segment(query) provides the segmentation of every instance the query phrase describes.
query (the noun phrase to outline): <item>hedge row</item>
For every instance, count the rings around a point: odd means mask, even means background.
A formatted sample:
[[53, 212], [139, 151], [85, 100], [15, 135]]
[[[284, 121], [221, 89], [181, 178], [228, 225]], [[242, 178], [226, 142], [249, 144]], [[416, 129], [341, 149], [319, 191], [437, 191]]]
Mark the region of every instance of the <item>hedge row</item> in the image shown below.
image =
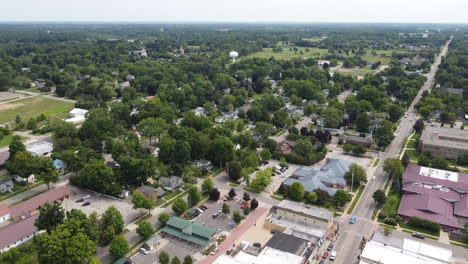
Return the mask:
[[408, 225], [415, 227], [420, 227], [436, 232], [440, 232], [441, 227], [440, 224], [424, 219], [416, 217], [412, 217], [408, 219]]

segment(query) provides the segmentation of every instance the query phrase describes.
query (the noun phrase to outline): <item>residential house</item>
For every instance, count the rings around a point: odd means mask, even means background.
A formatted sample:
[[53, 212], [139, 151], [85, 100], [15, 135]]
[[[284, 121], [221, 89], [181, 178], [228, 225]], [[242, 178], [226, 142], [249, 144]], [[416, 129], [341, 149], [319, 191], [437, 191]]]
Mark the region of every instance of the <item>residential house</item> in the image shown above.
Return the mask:
[[463, 228], [468, 222], [468, 174], [454, 172], [430, 168], [414, 165], [409, 165], [403, 175], [402, 188], [404, 193], [397, 214], [404, 218], [417, 217], [429, 220], [438, 223], [445, 229], [454, 230]]
[[155, 96], [148, 96], [144, 97], [144, 100], [147, 101], [155, 98]]
[[291, 141], [282, 141], [277, 145], [276, 150], [281, 152], [285, 154], [292, 153], [295, 142]]
[[141, 50], [137, 50], [130, 52], [134, 55], [145, 57], [148, 57], [146, 50], [144, 48]]
[[40, 89], [42, 89], [46, 87], [46, 81], [43, 79], [36, 79], [34, 82], [34, 87]]
[[183, 240], [192, 244], [196, 246], [204, 248], [214, 241], [214, 235], [217, 233], [215, 229], [197, 222], [193, 222], [183, 219], [179, 217], [171, 217], [164, 228], [161, 230], [164, 234]]
[[126, 81], [130, 81], [136, 78], [135, 77], [134, 75], [126, 75], [125, 79]]
[[76, 108], [74, 108], [70, 111], [69, 116], [70, 118], [65, 120], [66, 122], [76, 124], [76, 123], [80, 123], [85, 121], [88, 110], [84, 109]]
[[158, 182], [162, 185], [164, 190], [171, 191], [171, 192], [174, 191], [184, 185], [183, 179], [180, 177], [176, 176], [172, 176], [170, 177], [160, 177], [158, 180]]
[[195, 160], [192, 162], [193, 166], [200, 167], [207, 170], [211, 170], [213, 167], [212, 162], [208, 160], [201, 159], [199, 160]]
[[23, 177], [19, 175], [15, 174], [16, 175], [13, 175], [14, 180], [19, 183], [25, 184], [34, 182], [35, 181], [35, 177], [34, 174], [29, 175], [29, 177]]
[[343, 189], [346, 185], [346, 180], [343, 176], [349, 171], [349, 167], [352, 163], [343, 160], [333, 159], [327, 159], [327, 163], [319, 169], [312, 168], [308, 167], [301, 167], [296, 170], [289, 178], [285, 179], [282, 183], [284, 187], [289, 188], [292, 184], [296, 182], [300, 182], [304, 187], [307, 194], [314, 191], [319, 188], [328, 192], [330, 196], [333, 196], [338, 189]]
[[119, 86], [122, 90], [125, 89], [130, 88], [131, 84], [130, 86], [130, 82], [126, 81], [121, 83], [120, 82]]
[[166, 192], [160, 187], [156, 188], [156, 189], [149, 186], [141, 186], [139, 189], [144, 195], [146, 198], [150, 198], [152, 201], [156, 201], [160, 198], [164, 196]]
[[196, 116], [206, 116], [206, 112], [204, 107], [198, 107], [192, 111], [194, 112]]
[[48, 157], [52, 154], [53, 148], [53, 144], [49, 142], [44, 142], [41, 142], [29, 145], [26, 146], [26, 150], [30, 153], [35, 156], [43, 156]]
[[63, 161], [59, 159], [55, 159], [53, 164], [56, 170], [63, 171], [66, 167], [66, 163]]
[[10, 179], [0, 179], [0, 193], [11, 192], [11, 191], [13, 188], [13, 181]]

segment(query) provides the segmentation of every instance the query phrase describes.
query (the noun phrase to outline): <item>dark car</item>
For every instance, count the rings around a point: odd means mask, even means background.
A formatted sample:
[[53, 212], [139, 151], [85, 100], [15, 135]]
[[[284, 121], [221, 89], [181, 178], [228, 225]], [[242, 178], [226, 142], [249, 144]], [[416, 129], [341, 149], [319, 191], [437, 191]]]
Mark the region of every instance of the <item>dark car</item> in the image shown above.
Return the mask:
[[324, 264], [325, 262], [326, 261], [322, 259], [319, 263], [320, 264]]
[[209, 208], [205, 205], [204, 205], [200, 207], [203, 208], [206, 210]]
[[228, 255], [230, 255], [232, 253], [233, 249], [232, 248], [230, 249], [225, 253]]
[[329, 244], [328, 248], [327, 246], [327, 251], [332, 251], [333, 247], [333, 244]]
[[271, 230], [271, 234], [274, 234], [278, 231], [275, 230]]
[[425, 238], [423, 234], [417, 233], [413, 233], [412, 236], [417, 238], [424, 239]]
[[88, 202], [83, 203], [82, 206], [87, 206], [91, 204], [92, 203], [88, 201]]
[[84, 200], [84, 199], [80, 199], [75, 202], [78, 203], [85, 201]]
[[253, 242], [253, 247], [260, 248], [261, 248], [261, 244], [257, 242], [255, 242], [254, 244]]

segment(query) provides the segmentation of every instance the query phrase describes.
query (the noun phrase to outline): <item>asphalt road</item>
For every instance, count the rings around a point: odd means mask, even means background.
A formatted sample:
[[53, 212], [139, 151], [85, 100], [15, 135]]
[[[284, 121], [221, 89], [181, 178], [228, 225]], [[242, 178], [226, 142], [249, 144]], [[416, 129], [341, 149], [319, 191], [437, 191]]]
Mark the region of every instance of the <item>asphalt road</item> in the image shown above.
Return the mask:
[[364, 192], [353, 213], [355, 216], [363, 218], [370, 218], [375, 207], [375, 203], [371, 196], [378, 189], [382, 189], [385, 184], [387, 177], [383, 170], [383, 162], [388, 158], [394, 158], [398, 156], [403, 140], [413, 132], [413, 126], [417, 118], [417, 113], [414, 108], [415, 104], [421, 99], [423, 92], [430, 89], [434, 80], [434, 78], [441, 60], [441, 56], [446, 56], [450, 40], [442, 49], [431, 68], [430, 72], [427, 76], [427, 80], [419, 91], [409, 108], [407, 112], [408, 116], [402, 118], [395, 133], [396, 135], [390, 146], [388, 146], [384, 152], [380, 152], [379, 157], [380, 161], [375, 172], [376, 180], [368, 183]]
[[[404, 139], [410, 135], [413, 131], [413, 125], [417, 118], [417, 113], [414, 108], [415, 104], [420, 100], [424, 91], [431, 89], [435, 75], [441, 62], [441, 57], [446, 55], [448, 50], [448, 46], [451, 40], [449, 40], [443, 48], [432, 66], [430, 71], [427, 75], [427, 80], [423, 85], [409, 107], [407, 113], [407, 117], [403, 117], [398, 125], [395, 138], [389, 146], [382, 152], [380, 152], [378, 157], [380, 161], [375, 171], [376, 180], [368, 182], [365, 190], [353, 212], [357, 219], [356, 223], [351, 228], [351, 224], [344, 222], [340, 223], [341, 233], [335, 245], [338, 253], [335, 263], [342, 264], [357, 263], [357, 259], [358, 251], [356, 251], [363, 236], [370, 237], [377, 227], [370, 219], [376, 204], [371, 196], [376, 190], [383, 189], [388, 176], [383, 172], [383, 162], [388, 158], [394, 158], [398, 156], [401, 147]], [[349, 216], [343, 216], [344, 221], [349, 221]]]

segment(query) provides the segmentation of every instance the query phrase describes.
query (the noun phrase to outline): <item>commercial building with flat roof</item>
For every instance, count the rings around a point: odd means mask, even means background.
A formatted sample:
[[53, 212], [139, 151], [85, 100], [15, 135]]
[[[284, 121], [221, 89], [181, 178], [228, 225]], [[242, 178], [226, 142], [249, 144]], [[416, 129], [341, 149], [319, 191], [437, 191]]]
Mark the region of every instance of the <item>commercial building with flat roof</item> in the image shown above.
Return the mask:
[[333, 213], [325, 209], [319, 207], [307, 205], [287, 200], [283, 200], [280, 204], [276, 206], [276, 214], [280, 216], [292, 219], [309, 224], [314, 225], [320, 226], [325, 229], [328, 229], [332, 223], [333, 217]]
[[452, 251], [447, 249], [427, 244], [422, 242], [404, 238], [402, 239], [389, 236], [384, 236], [378, 233], [376, 233], [372, 240], [368, 241], [361, 255], [359, 264], [401, 264], [405, 263], [418, 264], [447, 264], [452, 263]]
[[434, 157], [442, 157], [452, 159], [456, 159], [461, 156], [468, 152], [468, 131], [455, 128], [438, 127], [426, 126], [423, 132], [419, 141], [419, 148], [422, 153], [427, 152], [431, 153]]
[[424, 167], [413, 165], [409, 165], [403, 175], [403, 184], [402, 188], [404, 192], [398, 211], [399, 215], [405, 218], [413, 217], [417, 217], [429, 220], [438, 223], [443, 227], [447, 229], [459, 229], [468, 223], [468, 174], [454, 172]]
[[276, 249], [281, 251], [290, 253], [299, 256], [303, 256], [310, 245], [310, 242], [304, 239], [280, 232], [276, 232], [270, 239], [265, 246]]
[[216, 230], [210, 227], [194, 222], [188, 221], [179, 217], [171, 217], [164, 228], [161, 230], [166, 234], [171, 235], [178, 238], [194, 244], [199, 246], [206, 247], [211, 241], [211, 240], [216, 233]]

